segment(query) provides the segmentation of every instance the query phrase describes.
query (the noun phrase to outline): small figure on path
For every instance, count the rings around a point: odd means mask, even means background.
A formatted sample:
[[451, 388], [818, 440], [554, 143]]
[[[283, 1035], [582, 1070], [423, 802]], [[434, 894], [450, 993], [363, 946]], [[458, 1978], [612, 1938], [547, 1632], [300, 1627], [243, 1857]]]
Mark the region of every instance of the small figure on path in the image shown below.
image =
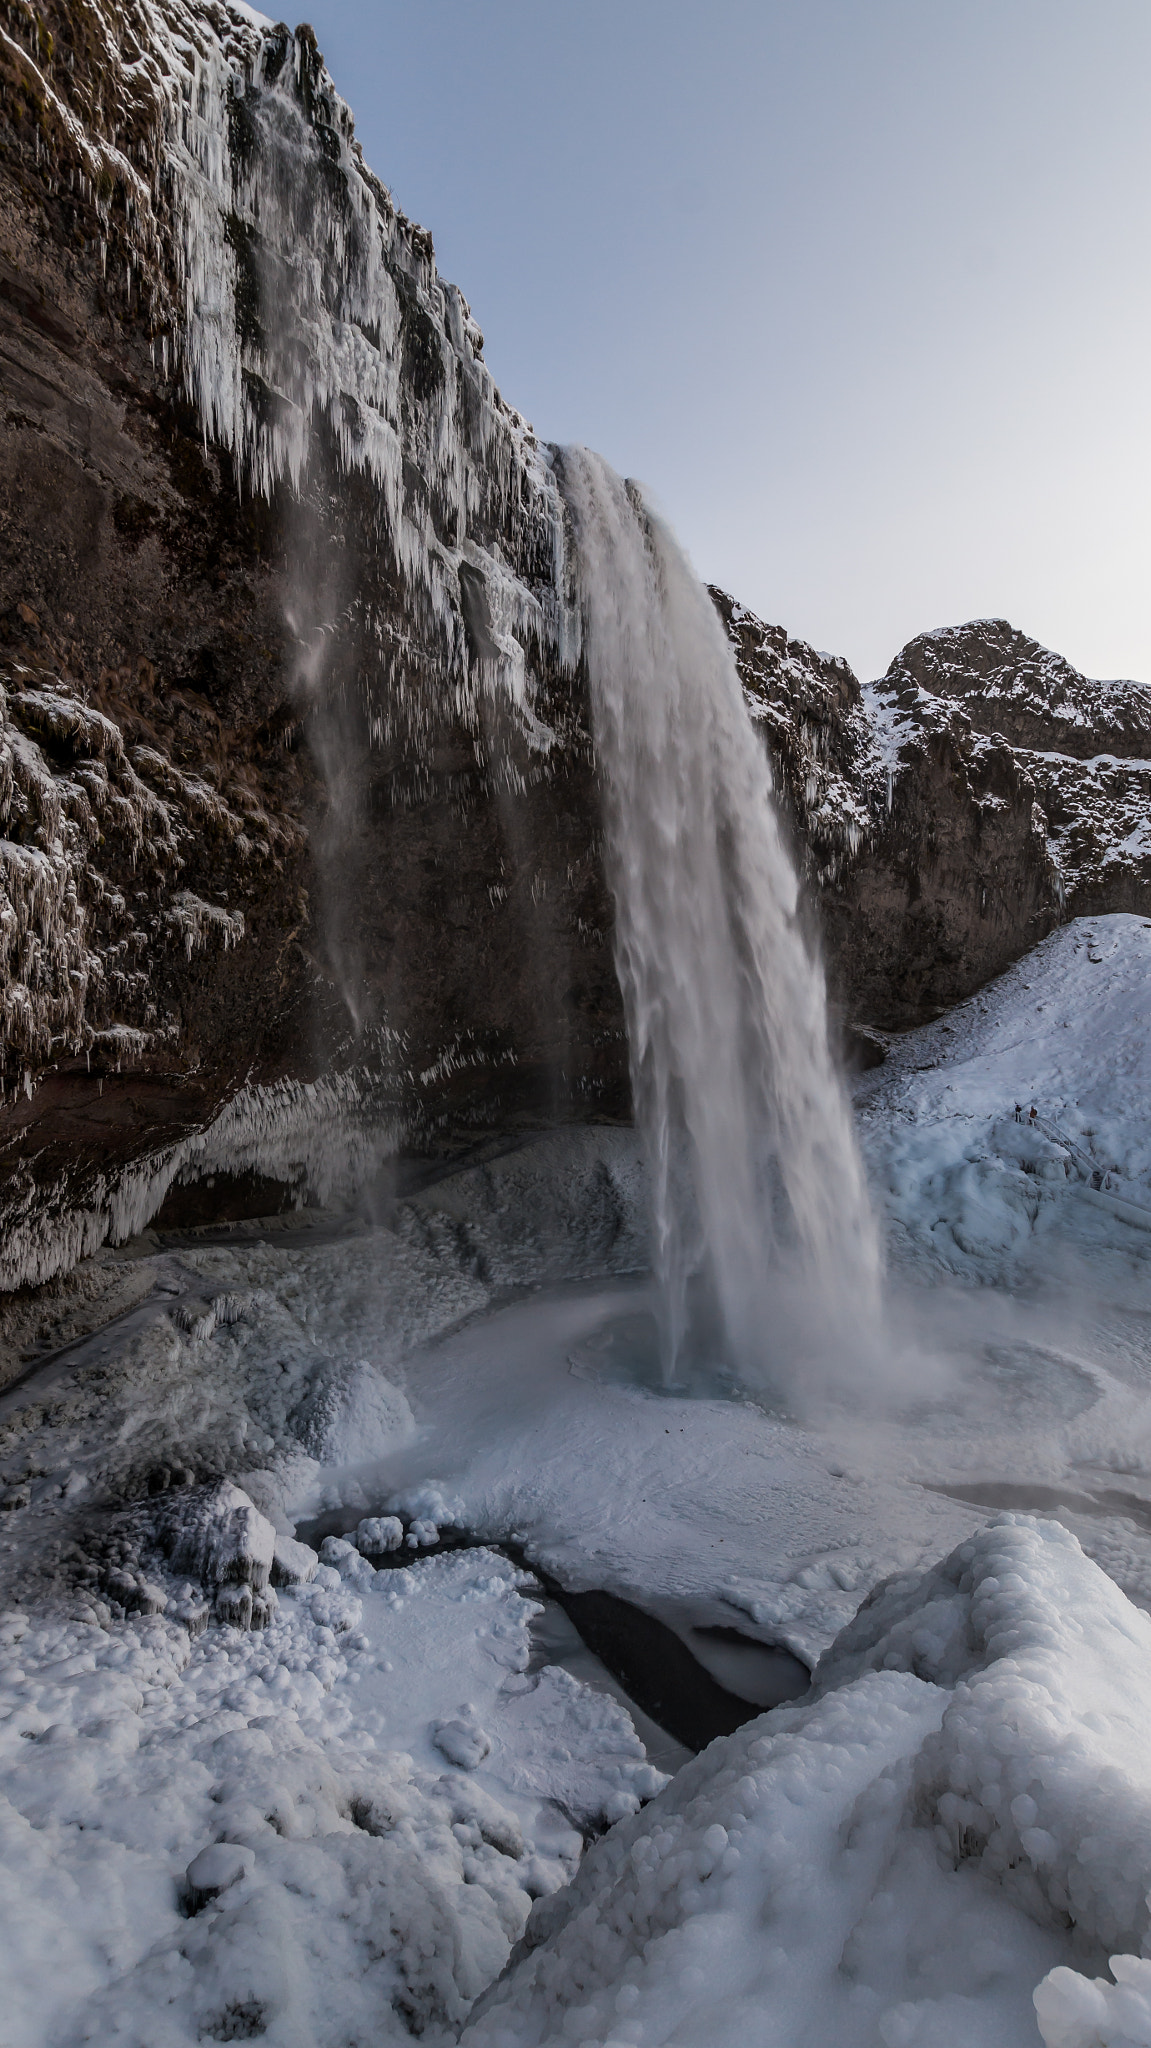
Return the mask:
[[1028, 1121], [1031, 1126], [1037, 1123], [1037, 1110], [1034, 1104], [1031, 1107]]
[[1021, 1123], [1023, 1122], [1023, 1106], [1017, 1101], [1014, 1110], [1014, 1120]]

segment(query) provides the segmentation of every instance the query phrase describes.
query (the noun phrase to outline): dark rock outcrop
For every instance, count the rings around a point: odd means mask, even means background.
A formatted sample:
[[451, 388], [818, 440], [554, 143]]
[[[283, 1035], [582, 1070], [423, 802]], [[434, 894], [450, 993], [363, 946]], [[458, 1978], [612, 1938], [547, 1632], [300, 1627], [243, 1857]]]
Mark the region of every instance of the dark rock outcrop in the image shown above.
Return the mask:
[[781, 803], [791, 825], [798, 858], [817, 897], [831, 991], [846, 1019], [896, 1029], [919, 1022], [966, 996], [1021, 955], [1064, 917], [1110, 910], [1151, 910], [1151, 689], [1134, 683], [1094, 683], [1002, 621], [982, 621], [920, 637], [903, 650], [879, 684], [861, 687], [848, 666], [760, 622], [721, 591], [714, 598], [729, 629], [751, 708], [773, 753]]

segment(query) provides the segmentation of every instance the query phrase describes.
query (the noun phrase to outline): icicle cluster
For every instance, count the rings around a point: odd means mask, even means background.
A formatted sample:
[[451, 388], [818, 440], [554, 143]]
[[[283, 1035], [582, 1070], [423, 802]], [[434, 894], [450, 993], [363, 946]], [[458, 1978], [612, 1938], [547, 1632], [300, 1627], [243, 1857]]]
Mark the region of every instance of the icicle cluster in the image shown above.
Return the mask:
[[373, 620], [393, 695], [373, 693], [370, 708], [378, 739], [398, 725], [425, 731], [445, 716], [473, 715], [477, 691], [499, 686], [519, 709], [526, 734], [543, 747], [550, 737], [533, 712], [533, 656], [542, 649], [570, 654], [575, 620], [561, 602], [562, 515], [552, 471], [526, 422], [502, 402], [482, 357], [482, 337], [460, 292], [437, 276], [430, 236], [406, 220], [364, 163], [351, 120], [307, 31], [262, 30], [231, 18], [228, 34], [190, 44], [166, 142], [183, 307], [183, 375], [209, 438], [229, 448], [246, 488], [270, 496], [281, 483], [302, 493], [319, 460], [368, 479], [373, 489], [378, 537], [404, 593], [404, 617]]
[[[127, 843], [132, 859], [147, 844], [152, 862], [161, 869], [178, 860], [170, 810], [140, 778], [126, 755], [120, 729], [101, 713], [17, 667], [15, 691], [0, 686], [0, 920], [0, 1022], [9, 1080], [19, 1073], [30, 1094], [32, 1069], [60, 1051], [77, 1052], [93, 1046], [102, 998], [132, 999], [146, 979], [126, 948], [93, 948], [90, 905], [105, 904], [112, 923], [124, 922], [125, 903], [92, 862], [95, 851], [108, 833]], [[39, 731], [47, 743], [64, 741], [72, 757], [67, 770], [54, 769], [32, 733]]]
[[482, 357], [482, 336], [460, 291], [437, 276], [431, 235], [407, 220], [365, 164], [348, 107], [335, 90], [309, 29], [277, 28], [239, 0], [92, 1], [70, 24], [75, 48], [56, 47], [26, 0], [11, 0], [0, 36], [0, 69], [35, 126], [35, 157], [55, 184], [89, 201], [110, 289], [122, 278], [128, 302], [146, 317], [158, 368], [181, 377], [209, 440], [229, 451], [247, 491], [303, 490], [319, 454], [373, 486], [378, 538], [404, 593], [403, 618], [373, 617], [358, 598], [359, 623], [375, 636], [391, 689], [370, 704], [375, 734], [432, 728], [446, 714], [475, 720], [478, 697], [497, 689], [516, 710], [529, 745], [547, 747], [551, 735], [532, 709], [541, 652], [568, 666], [578, 655], [578, 616], [562, 599], [562, 512], [551, 465], [527, 423], [502, 400]]
[[395, 1147], [403, 1133], [392, 1110], [377, 1103], [354, 1077], [344, 1074], [309, 1083], [289, 1081], [241, 1090], [205, 1131], [195, 1133], [128, 1168], [62, 1183], [48, 1194], [29, 1180], [24, 1203], [11, 1202], [0, 1248], [0, 1291], [36, 1284], [66, 1270], [110, 1241], [121, 1244], [147, 1226], [176, 1182], [222, 1172], [240, 1174], [254, 1170], [294, 1186], [300, 1199], [328, 1203], [345, 1198], [366, 1180]]
[[[224, 793], [150, 746], [127, 747], [119, 724], [83, 699], [79, 683], [13, 664], [0, 687], [0, 1085], [32, 1093], [36, 1072], [52, 1059], [97, 1051], [115, 1065], [137, 1062], [150, 1046], [178, 1037], [177, 1019], [158, 1014], [156, 1000], [157, 948], [178, 946], [188, 959], [208, 945], [227, 949], [244, 937], [244, 914], [173, 885], [202, 840], [209, 834], [217, 850], [217, 871], [278, 862], [300, 828], [269, 816], [253, 793], [238, 782]], [[117, 878], [137, 872], [141, 886], [127, 893]]]

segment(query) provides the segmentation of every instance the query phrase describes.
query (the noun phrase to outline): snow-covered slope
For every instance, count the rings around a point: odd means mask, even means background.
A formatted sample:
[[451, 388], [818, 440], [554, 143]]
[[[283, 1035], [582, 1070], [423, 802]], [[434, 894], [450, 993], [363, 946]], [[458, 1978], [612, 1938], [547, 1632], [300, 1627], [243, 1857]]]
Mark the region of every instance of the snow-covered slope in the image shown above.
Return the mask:
[[1048, 1231], [1063, 1235], [1080, 1223], [1086, 1239], [1108, 1200], [1134, 1206], [1151, 1221], [1151, 920], [1118, 915], [1077, 922], [1054, 933], [999, 981], [934, 1024], [890, 1043], [886, 1062], [857, 1085], [867, 1150], [895, 1226], [897, 1254], [905, 1232], [917, 1256], [928, 1251], [949, 1269], [988, 1278], [1009, 1275], [1017, 1249], [1027, 1262]]

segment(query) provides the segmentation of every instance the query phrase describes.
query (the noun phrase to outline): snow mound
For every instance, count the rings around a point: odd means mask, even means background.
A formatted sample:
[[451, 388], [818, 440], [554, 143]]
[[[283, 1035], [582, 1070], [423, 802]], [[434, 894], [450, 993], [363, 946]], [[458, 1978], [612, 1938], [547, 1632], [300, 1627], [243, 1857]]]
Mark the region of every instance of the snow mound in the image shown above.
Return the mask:
[[432, 1738], [439, 1751], [457, 1768], [468, 1771], [474, 1770], [491, 1753], [492, 1739], [480, 1725], [473, 1705], [469, 1701], [461, 1707], [458, 1715], [435, 1724]]
[[1090, 1980], [1065, 1967], [1056, 1968], [1037, 1989], [1033, 1999], [1046, 2048], [1151, 2048], [1151, 1960], [1125, 1955], [1110, 1959], [1115, 1985], [1100, 1979]]
[[322, 1464], [336, 1466], [359, 1464], [382, 1455], [415, 1430], [414, 1418], [404, 1394], [367, 1359], [324, 1366], [293, 1414], [293, 1426], [303, 1447]]
[[816, 1689], [844, 1686], [865, 1671], [904, 1671], [955, 1690], [939, 1733], [925, 1745], [916, 1766], [917, 1807], [934, 1825], [940, 1852], [956, 1863], [974, 1863], [1008, 1890], [1034, 1918], [1067, 1919], [1104, 1950], [1140, 1947], [1149, 1925], [1147, 1893], [1151, 1880], [1151, 1758], [1147, 1747], [1145, 1702], [1151, 1677], [1151, 1620], [1084, 1556], [1074, 1535], [1058, 1524], [1005, 1515], [919, 1580], [896, 1579], [877, 1589], [816, 1668]]
[[1066, 1962], [1142, 1946], [1151, 1878], [1151, 1769], [1143, 1708], [1151, 1678], [1151, 1619], [1134, 1608], [1059, 1525], [1005, 1515], [925, 1574], [882, 1584], [820, 1663], [813, 1699], [772, 1713], [710, 1746], [646, 1808], [593, 1846], [571, 1886], [536, 1906], [517, 1962], [479, 2006], [463, 2037], [474, 2048], [539, 2048], [563, 2034], [582, 2044], [689, 2042], [707, 2048], [762, 2037], [762, 2012], [772, 2011], [772, 2048], [805, 2048], [816, 2039], [848, 2048], [953, 2048], [960, 2040], [1022, 2048], [1036, 2039], [1032, 1987], [1050, 2048], [1092, 2048], [1147, 2038], [1122, 2031], [1146, 1994], [1121, 1960], [1119, 1989], [1087, 1985]]
[[168, 1496], [158, 1519], [157, 1536], [173, 1570], [210, 1586], [244, 1584], [260, 1594], [268, 1587], [276, 1542], [275, 1530], [242, 1489], [226, 1479], [214, 1485]]

